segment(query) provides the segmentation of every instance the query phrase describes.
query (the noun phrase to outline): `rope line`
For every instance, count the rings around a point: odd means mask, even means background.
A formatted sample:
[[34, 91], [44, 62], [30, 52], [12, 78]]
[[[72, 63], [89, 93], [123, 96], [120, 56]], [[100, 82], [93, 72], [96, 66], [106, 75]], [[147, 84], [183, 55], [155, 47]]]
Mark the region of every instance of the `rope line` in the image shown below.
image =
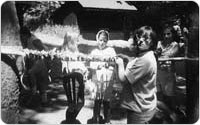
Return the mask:
[[[20, 55], [26, 57], [24, 56], [29, 56], [31, 55], [43, 58], [46, 57], [51, 57], [52, 60], [56, 57], [62, 60], [67, 61], [92, 61], [109, 62], [115, 62], [115, 60], [117, 56], [107, 55], [104, 56], [104, 57], [97, 55], [89, 55], [81, 53], [73, 53], [68, 51], [62, 52], [56, 51], [55, 49], [48, 51], [41, 50], [43, 51], [41, 51], [28, 49], [24, 49], [20, 46], [1, 46], [1, 53], [11, 55]], [[175, 57], [171, 58], [158, 58], [159, 63], [160, 62], [165, 61], [182, 61], [186, 60], [199, 61], [199, 58], [180, 57], [179, 57]]]
[[62, 60], [67, 61], [92, 61], [109, 62], [115, 62], [115, 57], [107, 55], [103, 57], [98, 55], [89, 55], [81, 53], [73, 53], [68, 51], [62, 52], [57, 51], [54, 49], [55, 50], [46, 51], [42, 50], [42, 51], [28, 49], [16, 48], [18, 49], [11, 47], [13, 46], [9, 47], [5, 46], [1, 46], [1, 53], [11, 55], [20, 55], [25, 57], [26, 56], [34, 55], [33, 56], [41, 57], [43, 59], [45, 57], [49, 57], [53, 60], [56, 57]]

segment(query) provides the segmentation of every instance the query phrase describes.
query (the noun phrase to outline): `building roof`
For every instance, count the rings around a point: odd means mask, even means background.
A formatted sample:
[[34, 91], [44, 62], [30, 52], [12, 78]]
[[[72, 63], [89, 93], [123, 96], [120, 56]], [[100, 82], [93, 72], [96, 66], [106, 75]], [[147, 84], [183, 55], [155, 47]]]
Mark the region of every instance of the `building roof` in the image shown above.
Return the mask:
[[94, 9], [107, 9], [122, 10], [127, 10], [131, 11], [134, 10], [134, 11], [138, 9], [133, 5], [130, 5], [124, 1], [107, 0], [80, 0], [79, 2], [82, 6], [82, 7]]

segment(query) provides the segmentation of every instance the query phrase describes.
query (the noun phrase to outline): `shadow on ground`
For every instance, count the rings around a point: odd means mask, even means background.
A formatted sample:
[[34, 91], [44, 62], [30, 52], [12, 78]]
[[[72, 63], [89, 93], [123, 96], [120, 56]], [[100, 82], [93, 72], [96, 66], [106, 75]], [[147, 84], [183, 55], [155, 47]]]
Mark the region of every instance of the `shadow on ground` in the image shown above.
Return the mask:
[[65, 92], [63, 88], [62, 83], [53, 83], [48, 86], [47, 94], [48, 92], [48, 103], [46, 104], [42, 104], [41, 101], [39, 93], [35, 94], [36, 95], [31, 95], [30, 92], [21, 92], [20, 98], [19, 102], [20, 102], [21, 109], [20, 114], [20, 124], [37, 124], [38, 122], [38, 120], [35, 120], [34, 117], [39, 113], [51, 113], [55, 111], [62, 110], [60, 109], [65, 109], [67, 105], [67, 99], [65, 95]]
[[[55, 84], [50, 84], [48, 88], [48, 95], [49, 103], [45, 105], [41, 105], [40, 101], [40, 97], [39, 94], [37, 94], [33, 96], [29, 95], [29, 93], [24, 93], [25, 95], [21, 97], [20, 103], [21, 105], [20, 120], [19, 124], [35, 124], [44, 123], [65, 124], [71, 124], [67, 121], [63, 119], [65, 119], [65, 113], [68, 103], [67, 105], [67, 100], [64, 89], [63, 88], [62, 83], [53, 83]], [[111, 105], [112, 105], [111, 112], [112, 116], [110, 121], [114, 124], [122, 124], [126, 123], [126, 110], [124, 109], [120, 108], [119, 102], [121, 101], [118, 100], [112, 100]], [[80, 115], [81, 117], [74, 122], [76, 124], [81, 124], [81, 122], [87, 124], [84, 122], [92, 117], [92, 113], [94, 102], [94, 101], [89, 98], [87, 94], [85, 96], [85, 104]], [[181, 111], [184, 111], [185, 99], [185, 92], [180, 91], [177, 95], [177, 102], [179, 102], [179, 108], [177, 113], [180, 119], [179, 123], [185, 123], [184, 118], [185, 120], [185, 117]], [[169, 119], [165, 117], [163, 112], [158, 111], [154, 118], [150, 123], [155, 124], [160, 124], [165, 123], [169, 124], [171, 123], [170, 119]], [[180, 85], [182, 86], [182, 83], [179, 82]], [[50, 118], [49, 120], [49, 116], [50, 114]], [[52, 119], [55, 118], [54, 120]]]

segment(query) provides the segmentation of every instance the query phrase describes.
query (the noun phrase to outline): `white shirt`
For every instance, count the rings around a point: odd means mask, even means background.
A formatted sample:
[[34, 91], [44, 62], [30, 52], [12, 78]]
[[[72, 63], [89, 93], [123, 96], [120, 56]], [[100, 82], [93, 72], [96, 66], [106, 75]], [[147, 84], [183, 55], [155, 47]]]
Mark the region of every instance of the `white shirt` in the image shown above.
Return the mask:
[[[98, 49], [94, 49], [91, 53], [92, 56], [105, 57], [112, 57], [116, 56], [116, 52], [115, 52], [114, 48], [108, 47], [102, 50]], [[91, 61], [90, 66], [92, 69], [98, 69], [96, 68], [100, 65], [104, 65], [106, 63], [104, 62], [92, 62]]]

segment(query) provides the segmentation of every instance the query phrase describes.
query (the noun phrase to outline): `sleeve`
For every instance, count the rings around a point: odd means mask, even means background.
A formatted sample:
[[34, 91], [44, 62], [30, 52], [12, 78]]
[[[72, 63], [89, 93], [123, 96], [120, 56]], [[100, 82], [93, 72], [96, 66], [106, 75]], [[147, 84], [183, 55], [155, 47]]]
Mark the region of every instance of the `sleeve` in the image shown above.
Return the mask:
[[132, 66], [127, 66], [126, 70], [125, 71], [125, 75], [127, 78], [129, 82], [129, 83], [133, 84], [137, 82], [137, 81], [141, 79], [147, 74], [149, 65], [149, 61], [147, 60], [138, 59], [135, 63], [136, 64], [130, 65]]
[[97, 49], [95, 49], [89, 54], [92, 55], [97, 55]]
[[157, 49], [161, 49], [161, 41], [158, 41], [157, 46], [156, 50]]
[[116, 53], [113, 47], [112, 49], [111, 47], [110, 51], [110, 55], [115, 56], [116, 56]]
[[177, 56], [176, 55], [178, 52], [178, 47], [179, 49], [178, 44], [177, 42], [173, 42], [172, 45], [172, 49], [171, 47], [170, 51], [169, 57]]
[[90, 54], [90, 55], [94, 55], [94, 50], [92, 50]]
[[176, 56], [176, 55], [178, 52], [178, 43], [177, 42], [173, 42], [170, 44], [170, 48], [168, 48], [168, 50], [162, 53], [162, 56], [165, 57], [172, 57]]

